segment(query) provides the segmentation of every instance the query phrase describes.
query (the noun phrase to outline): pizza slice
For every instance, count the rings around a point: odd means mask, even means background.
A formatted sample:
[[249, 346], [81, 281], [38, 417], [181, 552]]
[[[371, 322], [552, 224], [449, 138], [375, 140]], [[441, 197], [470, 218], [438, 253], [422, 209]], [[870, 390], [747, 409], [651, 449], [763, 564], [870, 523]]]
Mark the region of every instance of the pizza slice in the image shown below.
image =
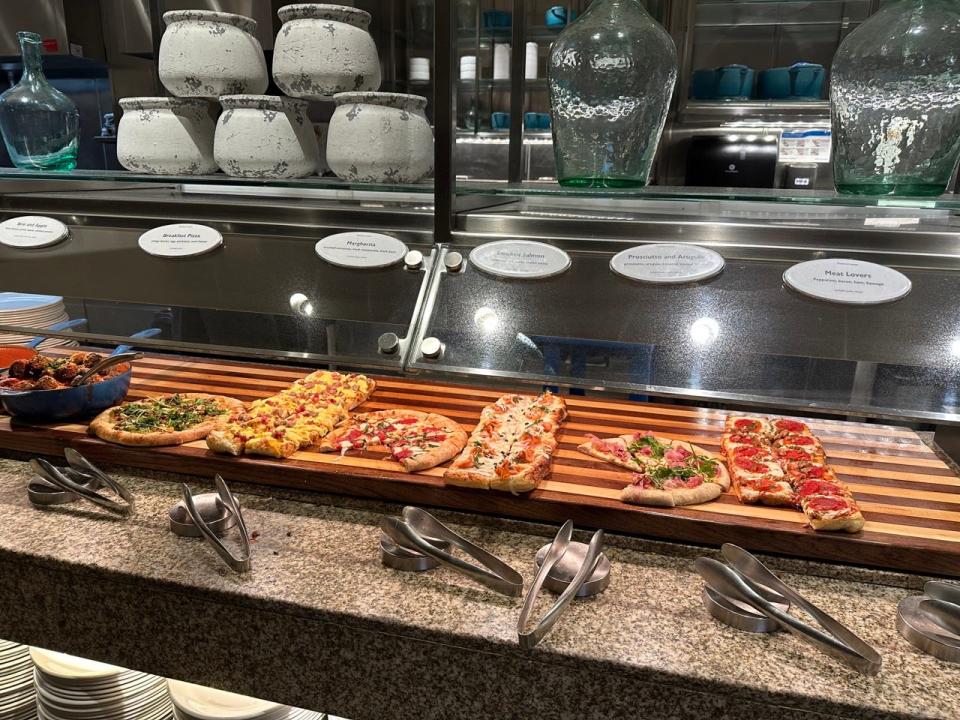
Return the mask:
[[770, 433], [771, 439], [777, 439], [786, 435], [799, 435], [814, 436], [807, 423], [787, 418], [778, 418], [770, 421]]
[[724, 434], [758, 435], [766, 438], [772, 436], [772, 430], [770, 422], [767, 418], [756, 416], [743, 416], [727, 415], [725, 422]]
[[556, 434], [566, 414], [566, 405], [562, 398], [547, 392], [539, 396], [505, 395], [482, 411], [480, 421], [469, 438], [467, 444], [444, 474], [444, 481], [449, 484], [475, 488], [507, 490], [514, 493], [526, 492], [534, 488], [549, 472], [551, 460], [557, 445]]
[[772, 447], [766, 436], [757, 434], [731, 433], [723, 435], [721, 442], [721, 449], [725, 456], [730, 456], [736, 449], [744, 447], [751, 447], [768, 448]]
[[775, 459], [756, 459], [752, 457], [734, 455], [729, 461], [729, 469], [740, 501], [749, 504], [762, 504], [778, 506], [796, 505], [794, 492], [781, 467]]
[[807, 496], [801, 500], [801, 506], [812, 528], [819, 531], [842, 531], [852, 533], [859, 532], [864, 526], [864, 518], [856, 502], [851, 495], [818, 494]]
[[621, 493], [621, 500], [626, 503], [665, 507], [671, 507], [700, 504], [714, 500], [722, 494], [723, 489], [719, 483], [711, 481], [701, 474], [671, 471], [667, 468], [662, 467], [635, 474], [632, 483], [624, 488]]
[[821, 459], [825, 458], [825, 453], [819, 441], [815, 436], [809, 435], [788, 434], [780, 437], [773, 442], [774, 448], [786, 450], [791, 449], [802, 450]]
[[401, 463], [407, 472], [416, 472], [433, 467], [450, 459], [462, 451], [467, 442], [467, 433], [454, 421], [437, 414], [418, 411], [396, 409], [354, 415], [325, 437], [318, 448], [323, 452], [347, 452], [375, 447], [384, 447], [389, 451], [391, 459]]

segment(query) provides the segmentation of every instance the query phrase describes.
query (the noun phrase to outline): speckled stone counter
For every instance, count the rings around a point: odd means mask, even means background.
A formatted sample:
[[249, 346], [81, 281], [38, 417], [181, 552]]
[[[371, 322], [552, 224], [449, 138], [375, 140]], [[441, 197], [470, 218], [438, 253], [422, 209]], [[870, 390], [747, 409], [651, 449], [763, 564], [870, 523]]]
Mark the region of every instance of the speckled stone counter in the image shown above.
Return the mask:
[[[166, 512], [179, 496], [178, 477], [116, 471], [135, 493], [139, 504], [132, 518], [116, 519], [81, 504], [37, 511], [26, 501], [27, 466], [19, 460], [1, 459], [0, 470], [0, 637], [360, 720], [391, 718], [741, 718], [960, 718], [960, 670], [917, 652], [895, 632], [894, 617], [897, 601], [922, 586], [922, 577], [771, 559], [787, 581], [877, 647], [884, 657], [884, 671], [875, 678], [860, 677], [787, 634], [742, 634], [710, 619], [700, 603], [701, 582], [691, 568], [701, 549], [611, 536], [607, 551], [612, 564], [612, 586], [602, 595], [572, 604], [550, 636], [531, 653], [519, 650], [514, 629], [522, 600], [501, 597], [445, 569], [410, 575], [382, 568], [377, 556], [378, 518], [399, 507], [318, 495], [309, 504], [293, 494], [241, 495], [249, 528], [255, 535], [253, 573], [232, 575], [201, 541], [177, 538], [166, 529]], [[442, 512], [440, 517], [532, 578], [533, 557], [553, 528]], [[190, 479], [196, 492], [205, 484]]]

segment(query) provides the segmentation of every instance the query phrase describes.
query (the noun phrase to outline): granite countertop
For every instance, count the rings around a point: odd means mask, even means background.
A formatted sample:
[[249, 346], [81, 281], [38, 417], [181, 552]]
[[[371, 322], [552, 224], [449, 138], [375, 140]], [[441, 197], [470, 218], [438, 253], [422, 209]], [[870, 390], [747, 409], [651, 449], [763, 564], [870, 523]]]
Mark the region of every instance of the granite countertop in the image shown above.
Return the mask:
[[[573, 603], [545, 641], [530, 653], [517, 647], [516, 623], [522, 599], [502, 597], [444, 568], [417, 575], [385, 569], [378, 560], [379, 519], [399, 506], [324, 496], [303, 497], [266, 488], [240, 495], [249, 529], [255, 537], [252, 573], [232, 574], [201, 541], [174, 537], [166, 527], [166, 511], [178, 498], [180, 477], [140, 471], [113, 471], [138, 497], [134, 516], [117, 520], [84, 503], [39, 510], [26, 501], [29, 467], [20, 460], [0, 458], [0, 600], [9, 611], [0, 615], [0, 636], [361, 720], [390, 716], [470, 718], [518, 705], [524, 708], [501, 716], [534, 717], [764, 717], [776, 706], [777, 717], [952, 718], [960, 717], [960, 669], [918, 652], [893, 627], [897, 602], [921, 586], [922, 577], [779, 559], [769, 561], [796, 590], [837, 617], [882, 652], [885, 667], [878, 677], [863, 678], [786, 633], [754, 635], [730, 629], [707, 616], [700, 599], [702, 584], [691, 562], [705, 550], [685, 546], [609, 536], [612, 583], [602, 595]], [[554, 527], [451, 513], [437, 513], [461, 533], [493, 552], [532, 580], [534, 555]], [[209, 490], [209, 485], [190, 479], [194, 491]]]

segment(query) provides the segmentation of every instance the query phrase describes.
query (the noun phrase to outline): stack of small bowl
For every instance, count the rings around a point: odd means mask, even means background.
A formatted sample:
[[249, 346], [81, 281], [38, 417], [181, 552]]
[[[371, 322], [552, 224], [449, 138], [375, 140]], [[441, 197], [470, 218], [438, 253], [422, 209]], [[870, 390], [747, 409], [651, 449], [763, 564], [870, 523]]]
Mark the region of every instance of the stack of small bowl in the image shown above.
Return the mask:
[[320, 720], [326, 716], [322, 714], [199, 686], [173, 680], [168, 680], [169, 693], [173, 701], [175, 720]]
[[38, 720], [167, 720], [172, 715], [172, 705], [163, 678], [32, 647], [30, 653], [35, 669], [37, 705], [36, 710]]
[[33, 668], [28, 647], [7, 641], [0, 641], [0, 717], [4, 720], [33, 720], [37, 714], [33, 672]]
[[[118, 159], [125, 168], [138, 172], [168, 175], [205, 175], [220, 169], [232, 176], [268, 179], [304, 177], [329, 168], [340, 177], [353, 182], [416, 183], [432, 172], [433, 134], [425, 114], [426, 97], [377, 92], [382, 80], [377, 46], [369, 32], [371, 14], [349, 6], [310, 3], [284, 6], [277, 12], [283, 24], [275, 42], [272, 75], [283, 96], [264, 96], [269, 81], [263, 50], [255, 35], [257, 21], [241, 15], [203, 10], [172, 11], [163, 15], [167, 26], [159, 48], [159, 77], [174, 98], [125, 98], [119, 102], [124, 111], [118, 129]], [[308, 117], [308, 101], [331, 101], [338, 105], [330, 122], [325, 159]], [[214, 126], [214, 99], [224, 108]], [[419, 64], [416, 80], [430, 69]]]

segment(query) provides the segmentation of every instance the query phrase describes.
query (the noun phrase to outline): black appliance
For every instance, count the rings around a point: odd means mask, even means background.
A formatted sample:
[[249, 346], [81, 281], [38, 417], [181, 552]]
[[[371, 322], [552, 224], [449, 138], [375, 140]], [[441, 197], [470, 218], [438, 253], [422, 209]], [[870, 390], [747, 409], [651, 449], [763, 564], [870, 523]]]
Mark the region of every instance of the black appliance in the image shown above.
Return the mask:
[[774, 188], [778, 156], [778, 144], [775, 138], [765, 139], [771, 136], [725, 134], [698, 136], [691, 140], [687, 158], [687, 170], [686, 185], [693, 187], [721, 187]]

